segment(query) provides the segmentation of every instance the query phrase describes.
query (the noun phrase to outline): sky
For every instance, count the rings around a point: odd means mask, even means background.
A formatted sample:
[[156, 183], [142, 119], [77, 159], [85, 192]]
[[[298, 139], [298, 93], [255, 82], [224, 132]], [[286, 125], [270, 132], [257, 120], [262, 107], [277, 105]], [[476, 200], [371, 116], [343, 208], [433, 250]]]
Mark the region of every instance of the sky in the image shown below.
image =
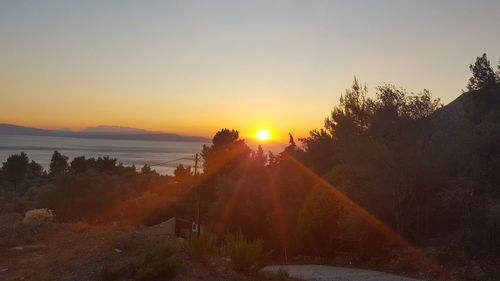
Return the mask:
[[0, 122], [51, 129], [66, 128], [77, 130], [96, 125], [116, 125], [193, 135], [211, 136], [221, 128], [238, 129], [242, 136], [252, 136], [258, 128], [268, 128], [277, 140], [286, 140], [289, 132], [299, 137], [306, 136], [309, 130], [320, 128], [324, 119], [338, 102], [341, 93], [351, 85], [354, 76], [367, 85], [373, 95], [376, 86], [387, 82], [417, 92], [427, 89], [446, 104], [460, 95], [470, 76], [468, 65], [485, 51], [495, 67], [500, 57], [500, 1], [408, 1], [404, 0], [380, 1], [161, 1], [8, 1], [0, 0]]

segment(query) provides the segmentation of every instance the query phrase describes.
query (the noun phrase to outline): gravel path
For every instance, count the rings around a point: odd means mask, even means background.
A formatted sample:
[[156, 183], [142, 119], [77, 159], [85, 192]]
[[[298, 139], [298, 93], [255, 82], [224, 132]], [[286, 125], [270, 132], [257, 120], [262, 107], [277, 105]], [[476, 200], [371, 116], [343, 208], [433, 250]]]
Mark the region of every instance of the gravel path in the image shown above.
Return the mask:
[[368, 270], [329, 266], [317, 265], [286, 265], [282, 266], [267, 266], [262, 269], [265, 271], [277, 272], [281, 268], [287, 272], [293, 277], [311, 281], [423, 281], [417, 279], [409, 278], [386, 273]]

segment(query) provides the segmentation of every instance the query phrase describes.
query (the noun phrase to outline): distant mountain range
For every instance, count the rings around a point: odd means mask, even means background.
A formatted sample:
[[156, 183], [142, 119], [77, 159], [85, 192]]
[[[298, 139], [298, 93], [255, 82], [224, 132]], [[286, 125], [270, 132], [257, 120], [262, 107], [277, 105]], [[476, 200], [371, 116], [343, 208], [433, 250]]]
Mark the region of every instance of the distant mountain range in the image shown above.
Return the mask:
[[150, 131], [139, 129], [126, 127], [102, 125], [101, 126], [89, 127], [81, 131], [72, 131], [66, 128], [54, 130], [49, 130], [15, 125], [11, 124], [0, 123], [0, 135], [21, 135], [44, 136], [64, 137], [83, 138], [108, 139], [137, 140], [160, 141], [200, 142], [207, 143], [211, 141], [207, 138], [199, 136], [185, 136], [173, 133], [168, 133], [157, 131]]

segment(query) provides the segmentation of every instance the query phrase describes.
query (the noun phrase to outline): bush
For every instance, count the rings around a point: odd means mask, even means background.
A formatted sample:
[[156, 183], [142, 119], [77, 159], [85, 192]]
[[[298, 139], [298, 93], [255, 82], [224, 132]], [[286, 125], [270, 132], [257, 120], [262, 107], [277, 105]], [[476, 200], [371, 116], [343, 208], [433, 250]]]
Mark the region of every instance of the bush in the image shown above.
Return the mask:
[[203, 234], [200, 236], [192, 236], [187, 245], [189, 253], [197, 260], [203, 263], [208, 263], [217, 253], [217, 249], [216, 240], [214, 236], [210, 234]]
[[54, 211], [50, 209], [34, 209], [26, 212], [23, 222], [28, 223], [39, 223], [53, 221], [53, 220], [55, 216]]
[[264, 253], [262, 240], [248, 241], [241, 233], [237, 235], [228, 235], [226, 239], [226, 245], [229, 256], [231, 261], [231, 265], [235, 271], [240, 272], [255, 272], [265, 265], [270, 256], [270, 253]]
[[155, 243], [146, 248], [139, 259], [136, 265], [137, 269], [134, 276], [134, 279], [144, 281], [163, 279], [169, 279], [173, 277], [177, 271], [179, 266], [178, 262], [173, 255], [174, 251], [172, 246], [169, 242], [164, 242], [159, 245]]

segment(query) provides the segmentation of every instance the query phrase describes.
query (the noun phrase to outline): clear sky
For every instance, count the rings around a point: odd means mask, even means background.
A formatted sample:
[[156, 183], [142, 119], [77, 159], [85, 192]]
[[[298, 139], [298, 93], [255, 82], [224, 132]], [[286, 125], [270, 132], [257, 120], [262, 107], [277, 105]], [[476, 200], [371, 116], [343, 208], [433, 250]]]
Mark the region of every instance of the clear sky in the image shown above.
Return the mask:
[[429, 90], [446, 103], [457, 97], [465, 87], [469, 75], [468, 64], [485, 51], [495, 66], [500, 56], [500, 1], [275, 1], [123, 1], [0, 1], [0, 122], [46, 128], [67, 128], [78, 129], [101, 124], [126, 126], [188, 134], [210, 136], [222, 127], [238, 129], [246, 137], [259, 127], [269, 127], [283, 141], [289, 132], [302, 137], [311, 129], [321, 127], [324, 118], [338, 101], [341, 92], [350, 86], [355, 75], [371, 89], [385, 82], [402, 86], [411, 91]]

